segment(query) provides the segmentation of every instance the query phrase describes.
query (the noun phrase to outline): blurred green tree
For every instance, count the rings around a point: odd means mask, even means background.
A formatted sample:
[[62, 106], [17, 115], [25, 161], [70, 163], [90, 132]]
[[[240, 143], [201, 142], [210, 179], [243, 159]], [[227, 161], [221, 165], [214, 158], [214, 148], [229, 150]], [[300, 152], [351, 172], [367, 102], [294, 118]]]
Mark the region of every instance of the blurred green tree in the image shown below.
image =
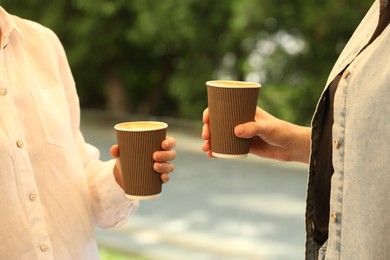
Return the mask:
[[268, 50], [263, 56], [264, 60], [259, 69], [265, 71], [265, 75], [261, 80], [266, 86], [263, 90], [261, 101], [264, 107], [283, 118], [295, 122], [303, 124], [309, 124], [319, 96], [323, 89], [332, 66], [348, 40], [374, 0], [321, 0], [311, 1], [303, 0], [285, 1], [281, 0], [265, 1], [247, 0], [259, 4], [257, 9], [266, 14], [264, 21], [264, 29], [258, 40], [263, 43], [259, 47]]
[[308, 124], [328, 74], [339, 53], [373, 0], [297, 0], [293, 1], [273, 0], [227, 0], [223, 1], [187, 0], [183, 1], [169, 0], [160, 1], [146, 0], [87, 0], [19, 1], [4, 1], [1, 5], [11, 13], [42, 23], [55, 31], [64, 44], [78, 88], [82, 106], [92, 108], [106, 108], [113, 111], [118, 111], [199, 119], [203, 110], [207, 105], [205, 81], [220, 78], [256, 81], [262, 84], [259, 104], [278, 117], [297, 123]]

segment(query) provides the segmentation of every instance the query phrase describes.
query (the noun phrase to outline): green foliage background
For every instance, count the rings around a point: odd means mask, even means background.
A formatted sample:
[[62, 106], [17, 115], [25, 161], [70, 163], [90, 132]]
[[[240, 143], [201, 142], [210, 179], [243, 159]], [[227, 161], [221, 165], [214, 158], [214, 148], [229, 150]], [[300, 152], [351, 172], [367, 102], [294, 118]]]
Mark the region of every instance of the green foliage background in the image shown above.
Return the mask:
[[10, 13], [39, 22], [55, 31], [63, 43], [77, 84], [82, 107], [89, 108], [110, 109], [116, 111], [167, 116], [200, 120], [202, 111], [207, 105], [205, 81], [212, 79], [231, 79], [256, 81], [262, 84], [259, 105], [280, 118], [301, 124], [308, 124], [329, 72], [339, 53], [374, 0], [271, 0], [230, 0], [218, 1], [196, 0], [105, 0], [60, 0], [8, 1], [0, 0], [0, 4]]

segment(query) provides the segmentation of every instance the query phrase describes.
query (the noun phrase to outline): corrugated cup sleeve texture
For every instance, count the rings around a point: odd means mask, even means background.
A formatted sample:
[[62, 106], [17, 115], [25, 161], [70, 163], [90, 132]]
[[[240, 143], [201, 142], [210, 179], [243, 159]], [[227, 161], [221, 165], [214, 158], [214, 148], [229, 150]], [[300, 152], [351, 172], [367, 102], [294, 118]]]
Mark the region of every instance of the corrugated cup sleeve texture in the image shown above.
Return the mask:
[[238, 138], [234, 133], [234, 127], [240, 124], [252, 121], [254, 121], [255, 113], [256, 111], [259, 88], [224, 88], [208, 86], [207, 88], [208, 92], [209, 120], [210, 132], [211, 136], [210, 140], [212, 153], [215, 153], [229, 155], [241, 155], [245, 156], [249, 151], [250, 143], [250, 139]]
[[148, 196], [160, 194], [162, 189], [162, 182], [160, 176], [153, 168], [154, 161], [153, 158], [153, 152], [161, 150], [161, 142], [166, 138], [166, 129], [162, 129], [158, 130], [146, 131], [140, 132], [120, 131], [116, 131], [119, 148], [122, 171], [124, 182], [124, 186], [126, 194], [134, 196]]

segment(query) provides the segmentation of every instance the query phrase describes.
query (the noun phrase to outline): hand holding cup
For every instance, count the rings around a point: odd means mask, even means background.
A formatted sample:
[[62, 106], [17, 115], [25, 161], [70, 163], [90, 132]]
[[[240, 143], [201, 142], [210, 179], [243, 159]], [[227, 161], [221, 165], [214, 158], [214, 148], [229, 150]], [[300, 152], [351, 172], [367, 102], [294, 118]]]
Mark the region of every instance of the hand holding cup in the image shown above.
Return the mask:
[[234, 132], [234, 129], [237, 125], [252, 121], [254, 121], [257, 104], [259, 89], [261, 85], [257, 83], [238, 81], [217, 80], [206, 82], [208, 97], [208, 125], [210, 134], [209, 143], [211, 152], [211, 156], [222, 158], [241, 158], [246, 157], [249, 152], [250, 144], [251, 139], [237, 137]]
[[162, 187], [161, 184], [169, 181], [169, 173], [174, 170], [174, 165], [170, 161], [174, 160], [176, 156], [176, 151], [172, 149], [175, 147], [176, 143], [175, 139], [171, 137], [166, 137], [166, 132], [167, 124], [162, 122], [139, 121], [137, 122], [129, 122], [118, 124], [115, 127], [118, 141], [118, 145], [111, 146], [110, 154], [117, 159], [117, 164], [114, 170], [114, 174], [117, 181], [124, 189], [128, 197], [134, 199], [150, 199], [160, 196]]

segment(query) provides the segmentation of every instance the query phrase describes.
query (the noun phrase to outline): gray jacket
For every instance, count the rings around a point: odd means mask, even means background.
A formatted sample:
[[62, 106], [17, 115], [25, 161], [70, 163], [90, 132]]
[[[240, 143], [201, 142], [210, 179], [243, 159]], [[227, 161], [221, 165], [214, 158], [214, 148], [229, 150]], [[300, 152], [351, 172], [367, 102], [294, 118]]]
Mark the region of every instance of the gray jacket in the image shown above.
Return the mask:
[[[342, 77], [335, 95], [334, 105], [333, 146], [333, 160], [334, 172], [331, 182], [331, 188], [329, 238], [327, 242], [326, 259], [344, 259], [365, 260], [390, 259], [390, 25], [385, 29], [380, 36], [359, 55], [359, 51], [365, 46], [371, 37], [377, 25], [380, 13], [388, 2], [377, 0], [368, 12], [356, 30], [341, 54], [329, 76], [325, 90], [336, 76], [349, 65]], [[314, 218], [313, 184], [315, 172], [315, 167], [321, 116], [325, 102], [323, 93], [319, 101], [312, 122], [312, 152], [309, 173], [306, 219], [307, 238], [306, 247], [306, 259], [317, 259], [320, 246], [313, 240]]]

